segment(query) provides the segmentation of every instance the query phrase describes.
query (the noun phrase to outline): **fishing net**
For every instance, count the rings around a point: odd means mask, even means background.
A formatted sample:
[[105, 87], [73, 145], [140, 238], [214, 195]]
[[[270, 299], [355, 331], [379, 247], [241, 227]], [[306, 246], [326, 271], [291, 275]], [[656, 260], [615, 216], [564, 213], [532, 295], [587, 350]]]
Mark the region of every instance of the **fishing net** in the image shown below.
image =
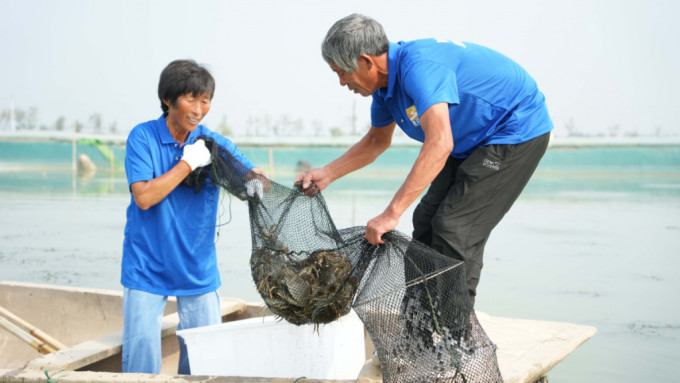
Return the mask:
[[251, 272], [257, 289], [265, 303], [274, 314], [296, 325], [309, 324], [321, 325], [336, 320], [354, 309], [364, 324], [374, 343], [380, 362], [384, 382], [502, 382], [494, 345], [481, 327], [469, 302], [463, 265], [396, 231], [383, 234], [384, 245], [372, 246], [364, 238], [366, 227], [336, 228], [322, 195], [314, 185], [303, 191], [299, 186], [291, 188], [278, 184], [250, 171], [232, 157], [230, 153], [209, 138], [204, 137], [213, 159], [211, 165], [194, 171], [182, 184], [198, 190], [206, 183], [216, 184], [235, 196], [248, 202], [252, 237]]

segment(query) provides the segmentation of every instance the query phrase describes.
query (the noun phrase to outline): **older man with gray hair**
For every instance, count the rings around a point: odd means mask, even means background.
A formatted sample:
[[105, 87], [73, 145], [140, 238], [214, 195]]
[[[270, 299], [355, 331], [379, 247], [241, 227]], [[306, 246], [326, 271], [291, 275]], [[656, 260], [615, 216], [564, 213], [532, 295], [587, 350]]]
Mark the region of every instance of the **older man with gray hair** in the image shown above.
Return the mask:
[[481, 272], [484, 247], [491, 232], [516, 200], [534, 172], [547, 147], [552, 124], [543, 96], [532, 77], [518, 64], [494, 50], [473, 43], [433, 39], [426, 39], [394, 43], [389, 41], [381, 25], [369, 17], [354, 13], [337, 21], [329, 30], [322, 44], [322, 56], [339, 78], [340, 85], [365, 97], [372, 96], [371, 127], [363, 137], [343, 155], [323, 167], [304, 172], [296, 178], [305, 189], [313, 182], [322, 190], [334, 181], [371, 163], [391, 145], [392, 136], [397, 125], [410, 137], [422, 143], [422, 148], [407, 177], [383, 212], [368, 221], [365, 237], [372, 245], [383, 244], [381, 236], [395, 228], [406, 209], [429, 187], [415, 209], [413, 216], [413, 237], [445, 255], [464, 262], [471, 309], [474, 302]]

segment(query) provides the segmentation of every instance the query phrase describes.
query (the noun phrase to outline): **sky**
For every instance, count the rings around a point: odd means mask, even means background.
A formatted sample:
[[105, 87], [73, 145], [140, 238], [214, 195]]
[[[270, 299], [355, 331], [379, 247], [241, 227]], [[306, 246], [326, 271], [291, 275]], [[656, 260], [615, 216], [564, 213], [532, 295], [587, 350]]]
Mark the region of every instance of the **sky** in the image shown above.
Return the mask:
[[254, 135], [254, 121], [295, 121], [304, 128], [295, 134], [312, 134], [333, 128], [365, 130], [369, 123], [370, 98], [363, 98], [341, 87], [336, 76], [320, 56], [320, 44], [329, 27], [337, 20], [353, 12], [369, 15], [382, 24], [391, 42], [432, 37], [477, 43], [498, 50], [518, 62], [534, 77], [546, 98], [557, 136], [573, 133], [588, 135], [680, 135], [680, 25], [675, 18], [680, 12], [679, 0], [496, 0], [458, 1], [346, 0], [341, 2], [256, 0], [97, 0], [0, 0], [0, 110], [37, 108], [37, 124], [53, 127], [60, 116], [70, 125], [76, 120], [86, 124], [93, 114], [100, 114], [104, 128], [115, 123], [118, 134], [126, 134], [138, 123], [158, 118], [162, 112], [156, 91], [161, 70], [173, 59], [189, 58], [207, 66], [216, 80], [216, 92], [204, 125], [214, 129], [226, 122], [235, 136]]

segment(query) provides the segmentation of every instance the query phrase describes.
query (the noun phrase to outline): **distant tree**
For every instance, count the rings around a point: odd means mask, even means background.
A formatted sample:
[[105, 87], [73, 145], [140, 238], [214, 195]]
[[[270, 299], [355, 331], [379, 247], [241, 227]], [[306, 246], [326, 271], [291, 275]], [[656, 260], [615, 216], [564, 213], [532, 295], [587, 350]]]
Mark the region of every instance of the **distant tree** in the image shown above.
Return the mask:
[[252, 136], [250, 135], [261, 137], [266, 136], [270, 136], [273, 124], [272, 123], [271, 117], [269, 114], [265, 114], [261, 116], [258, 115], [249, 117], [246, 123], [247, 129], [248, 130], [247, 135]]
[[278, 137], [285, 136], [299, 136], [303, 133], [304, 129], [304, 123], [301, 118], [293, 119], [287, 115], [281, 115], [272, 126], [271, 129], [274, 135]]
[[4, 109], [0, 114], [0, 126], [5, 127], [5, 126], [9, 127], [10, 126], [11, 116], [11, 110], [9, 109]]
[[117, 132], [117, 124], [116, 122], [112, 122], [109, 126], [108, 131], [111, 134], [116, 134]]
[[303, 135], [305, 129], [304, 128], [304, 123], [302, 119], [303, 118], [299, 118], [294, 120], [291, 122], [291, 134], [294, 136], [299, 136]]
[[60, 131], [64, 131], [65, 127], [65, 118], [64, 116], [60, 116], [55, 122], [54, 126], [55, 130]]
[[261, 120], [261, 124], [258, 128], [257, 132], [258, 136], [271, 136], [271, 128], [273, 124], [272, 121], [272, 117], [268, 114], [264, 114]]
[[17, 122], [18, 118], [23, 118], [24, 114], [23, 110], [15, 109], [12, 112], [12, 109], [4, 109], [0, 115], [0, 122], [2, 122], [2, 125], [10, 128], [12, 120], [12, 114], [14, 114], [14, 118], [15, 128], [19, 129]]
[[94, 132], [98, 134], [102, 133], [102, 118], [100, 113], [94, 113], [89, 117], [89, 121], [91, 125]]
[[577, 135], [575, 128], [575, 124], [573, 118], [574, 117], [570, 117], [568, 121], [566, 122], [564, 126], [567, 132], [568, 137], [569, 136], [573, 136]]
[[608, 129], [608, 132], [610, 137], [614, 137], [618, 136], [619, 132], [621, 127], [620, 124], [613, 124], [615, 125], [611, 125]]
[[230, 127], [227, 123], [227, 116], [223, 114], [222, 119], [222, 120], [219, 126], [218, 127], [218, 132], [224, 136], [228, 137], [232, 136], [233, 133], [231, 128]]
[[29, 107], [28, 112], [26, 116], [26, 128], [32, 130], [36, 130], [38, 127], [38, 109], [35, 107]]
[[290, 123], [290, 118], [286, 115], [280, 115], [277, 119], [271, 126], [271, 131], [273, 136], [278, 137], [286, 135], [286, 132]]
[[313, 120], [312, 122], [312, 126], [313, 136], [320, 137], [323, 130], [323, 126], [321, 122], [317, 120]]
[[634, 129], [630, 130], [628, 130], [625, 132], [625, 136], [628, 137], [638, 137], [639, 135], [638, 131]]
[[[23, 109], [4, 109], [0, 115], [0, 120], [4, 126], [11, 128], [12, 120], [14, 120], [15, 128], [16, 130], [29, 129], [30, 125], [27, 113]], [[34, 121], [33, 126], [38, 125], [35, 121], [37, 118], [37, 116], [33, 116]], [[37, 108], [33, 113], [37, 113]], [[32, 108], [28, 110], [36, 109]]]
[[74, 122], [74, 128], [75, 132], [79, 133], [83, 131], [84, 126], [83, 123], [80, 122], [76, 120]]
[[250, 136], [255, 135], [258, 117], [250, 115], [246, 121], [246, 136]]
[[17, 130], [26, 129], [27, 129], [26, 118], [26, 113], [21, 109], [15, 109], [14, 112], [14, 120], [15, 126]]
[[330, 129], [330, 133], [332, 137], [340, 137], [344, 135], [344, 133], [342, 129], [338, 127], [334, 127]]

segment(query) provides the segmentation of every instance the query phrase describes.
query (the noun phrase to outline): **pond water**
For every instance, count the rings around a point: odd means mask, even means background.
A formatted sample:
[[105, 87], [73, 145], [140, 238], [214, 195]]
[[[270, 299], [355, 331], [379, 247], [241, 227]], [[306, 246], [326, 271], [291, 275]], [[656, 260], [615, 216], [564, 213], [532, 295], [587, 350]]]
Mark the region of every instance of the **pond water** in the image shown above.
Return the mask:
[[[680, 146], [561, 149], [551, 147], [520, 199], [494, 231], [486, 247], [485, 264], [478, 292], [476, 309], [497, 316], [566, 322], [595, 326], [599, 332], [549, 373], [550, 382], [677, 382], [674, 365], [680, 352], [680, 185]], [[77, 153], [87, 154], [99, 168], [92, 178], [78, 178], [72, 170], [72, 144], [0, 142], [0, 279], [120, 290], [120, 266], [125, 210], [130, 201], [122, 165], [124, 148], [113, 148], [113, 158], [104, 158], [95, 146], [77, 145]], [[382, 211], [402, 181], [418, 152], [417, 148], [392, 148], [373, 165], [333, 184], [323, 193], [337, 228], [361, 225]], [[219, 294], [260, 302], [249, 272], [250, 232], [246, 203], [224, 194], [218, 216], [219, 234], [216, 240], [222, 283]], [[301, 160], [318, 167], [343, 153], [339, 148], [292, 148], [284, 149], [242, 148], [247, 155], [282, 184], [291, 185]], [[411, 234], [410, 209], [396, 229]]]

